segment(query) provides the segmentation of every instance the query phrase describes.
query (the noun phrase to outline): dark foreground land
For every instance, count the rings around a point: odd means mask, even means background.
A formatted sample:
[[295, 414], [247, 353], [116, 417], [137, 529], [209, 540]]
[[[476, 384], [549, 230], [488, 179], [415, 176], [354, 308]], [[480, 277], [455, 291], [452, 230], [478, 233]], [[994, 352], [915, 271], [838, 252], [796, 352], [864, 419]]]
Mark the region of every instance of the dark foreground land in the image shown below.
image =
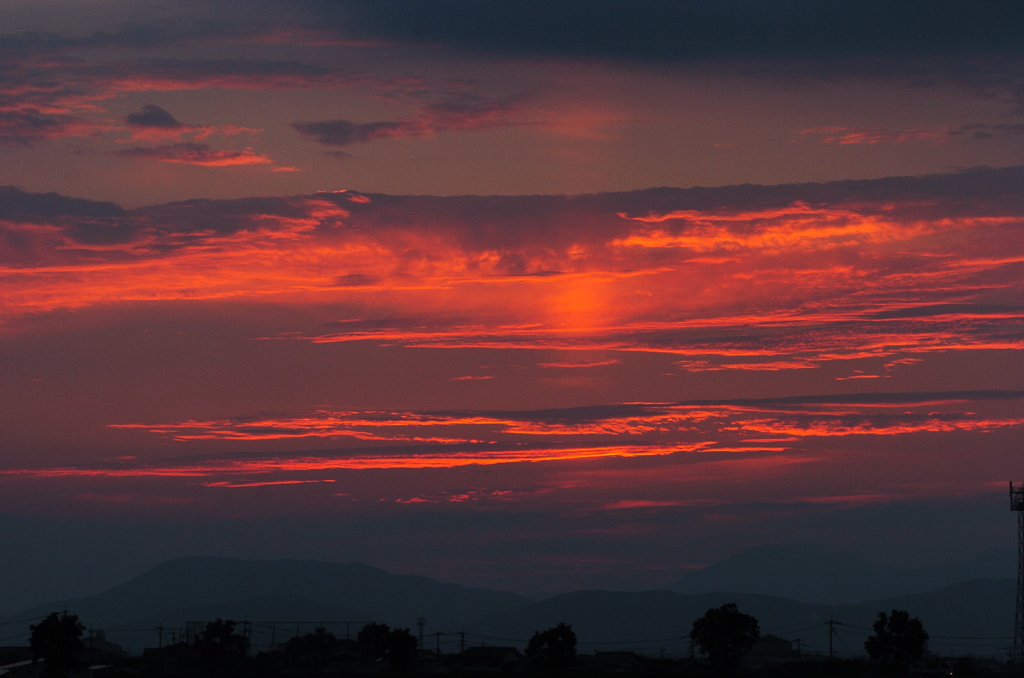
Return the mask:
[[72, 666], [55, 668], [42, 661], [32, 663], [29, 648], [0, 648], [0, 675], [7, 678], [342, 678], [349, 676], [400, 676], [408, 678], [423, 676], [518, 676], [522, 678], [637, 676], [670, 676], [682, 678], [896, 678], [900, 676], [975, 678], [1012, 678], [1021, 672], [1007, 661], [973, 657], [945, 658], [930, 655], [911, 666], [892, 666], [864, 659], [829, 659], [818, 656], [806, 656], [790, 662], [765, 662], [755, 666], [746, 661], [734, 668], [713, 667], [700, 659], [647, 657], [631, 652], [599, 652], [579, 655], [554, 667], [528, 658], [513, 647], [473, 647], [456, 654], [437, 654], [431, 651], [416, 651], [413, 657], [381, 657], [374, 659], [354, 643], [339, 643], [327, 654], [308, 647], [300, 652], [293, 646], [253, 656], [205, 653], [194, 644], [178, 643], [161, 648], [148, 650], [141, 656], [89, 652]]

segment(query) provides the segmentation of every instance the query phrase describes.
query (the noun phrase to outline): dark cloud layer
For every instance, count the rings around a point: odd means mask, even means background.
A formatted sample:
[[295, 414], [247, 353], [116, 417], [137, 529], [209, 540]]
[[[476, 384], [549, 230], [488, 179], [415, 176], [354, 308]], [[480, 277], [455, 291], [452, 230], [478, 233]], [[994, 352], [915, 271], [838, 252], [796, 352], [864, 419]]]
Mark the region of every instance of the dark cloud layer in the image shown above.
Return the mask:
[[338, 147], [384, 139], [400, 139], [428, 137], [441, 132], [479, 129], [522, 124], [530, 115], [510, 100], [493, 100], [477, 95], [464, 94], [460, 96], [449, 96], [438, 101], [421, 106], [414, 117], [396, 121], [377, 121], [362, 123], [341, 119], [292, 123], [292, 127], [305, 136], [325, 145]]
[[[1024, 166], [998, 169], [979, 168], [950, 174], [771, 186], [747, 185], [690, 189], [666, 188], [572, 196], [404, 196], [380, 194], [320, 193], [303, 197], [273, 197], [226, 200], [197, 200], [139, 208], [126, 213], [116, 204], [26, 192], [13, 187], [0, 187], [0, 217], [14, 221], [32, 221], [44, 217], [79, 217], [78, 223], [123, 216], [124, 228], [136, 233], [146, 232], [167, 240], [158, 249], [165, 253], [187, 245], [168, 236], [179, 233], [235, 233], [265, 223], [268, 227], [291, 220], [314, 219], [316, 233], [331, 239], [363, 232], [384, 243], [404, 233], [445, 237], [469, 253], [493, 250], [502, 254], [498, 268], [507, 275], [555, 276], [562, 261], [552, 259], [548, 268], [528, 268], [523, 257], [578, 245], [603, 244], [628, 235], [634, 227], [630, 218], [692, 210], [711, 215], [787, 208], [795, 204], [856, 207], [859, 214], [904, 220], [1001, 217], [1024, 213], [1020, 187], [1024, 181]], [[216, 150], [206, 144], [178, 143], [151, 147], [133, 147], [118, 151], [121, 155], [161, 161], [215, 166], [269, 163], [265, 157], [248, 150]], [[880, 312], [878, 319], [910, 318], [965, 312], [994, 316], [1017, 307], [928, 305]], [[664, 222], [663, 228], [678, 236], [695, 228], [688, 218]], [[375, 278], [365, 272], [338, 273], [344, 285], [361, 284]], [[756, 231], [764, 217], [732, 226], [740, 234]], [[75, 223], [65, 218], [66, 234], [77, 240]], [[320, 213], [326, 204], [334, 211]]]
[[830, 3], [811, 0], [723, 0], [715, 3], [698, 0], [498, 0], [491, 2], [452, 0], [424, 3], [413, 0], [384, 0], [380, 2], [307, 0], [301, 4], [311, 25], [328, 26], [344, 37], [399, 45], [438, 46], [471, 56], [488, 55], [500, 58], [616, 62], [706, 70], [786, 82], [815, 82], [859, 78], [896, 81], [910, 87], [942, 85], [968, 89], [979, 95], [1006, 97], [1024, 111], [1024, 6], [1012, 2], [943, 0], [926, 4], [909, 0], [838, 0]]
[[332, 146], [345, 146], [379, 139], [398, 138], [409, 136], [416, 136], [415, 131], [408, 130], [409, 124], [396, 121], [380, 121], [360, 124], [347, 120], [328, 120], [315, 122], [298, 122], [291, 124], [300, 134], [313, 139], [322, 144]]
[[714, 58], [760, 58], [835, 59], [919, 53], [938, 55], [971, 52], [1019, 52], [1023, 47], [1024, 7], [1016, 3], [939, 0], [925, 4], [908, 0], [836, 0], [824, 3], [813, 0], [720, 0], [712, 3], [695, 0], [448, 0], [425, 3], [414, 0], [323, 2], [311, 0], [304, 5], [367, 37], [440, 44], [456, 48], [524, 55], [550, 55], [666, 61], [684, 61]]
[[130, 126], [153, 128], [162, 128], [171, 129], [180, 127], [181, 124], [174, 116], [164, 109], [155, 105], [145, 105], [140, 111], [129, 113], [126, 118], [126, 123]]
[[974, 140], [981, 141], [992, 139], [1002, 139], [1016, 137], [1024, 135], [1024, 124], [1020, 123], [1011, 124], [1011, 123], [992, 124], [972, 123], [957, 128], [949, 132], [950, 136], [961, 136], [965, 135]]
[[436, 0], [426, 3], [415, 0], [267, 0], [245, 4], [245, 10], [196, 2], [188, 16], [166, 17], [151, 23], [138, 21], [78, 34], [33, 31], [0, 35], [0, 52], [20, 54], [68, 49], [116, 48], [144, 49], [212, 40], [266, 40], [286, 29], [333, 31], [340, 38], [378, 40], [383, 44], [422, 43], [516, 55], [542, 55], [663, 61], [685, 61], [715, 58], [752, 58], [838, 59], [915, 54], [950, 55], [971, 53], [1004, 54], [1024, 51], [1024, 8], [1013, 2], [938, 0], [924, 4], [910, 0], [720, 0], [712, 3], [699, 0]]
[[42, 113], [37, 108], [20, 111], [0, 111], [0, 146], [31, 146], [53, 139], [70, 136], [84, 136], [94, 131], [93, 125], [80, 117], [63, 114], [52, 114]]
[[69, 53], [65, 44], [56, 38], [41, 42], [48, 48], [35, 55], [6, 52], [0, 47], [0, 146], [32, 146], [56, 139], [74, 136], [97, 136], [125, 125], [136, 131], [186, 129], [162, 107], [150, 104], [116, 121], [98, 115], [97, 101], [116, 98], [132, 92], [214, 90], [302, 89], [312, 87], [340, 88], [372, 83], [385, 89], [395, 84], [346, 70], [296, 60], [250, 59], [148, 58], [139, 56], [128, 59], [107, 57], [102, 51], [87, 60]]
[[32, 193], [10, 186], [2, 186], [0, 190], [0, 219], [29, 221], [39, 219], [50, 220], [61, 217], [114, 217], [122, 215], [124, 210], [114, 203], [67, 197], [56, 193]]
[[52, 51], [58, 49], [82, 49], [117, 48], [142, 49], [171, 46], [179, 46], [184, 43], [211, 39], [244, 38], [264, 32], [268, 29], [252, 19], [243, 20], [240, 12], [229, 21], [222, 18], [190, 16], [186, 17], [163, 16], [159, 22], [127, 22], [107, 29], [73, 33], [61, 33], [38, 30], [0, 34], [0, 52], [21, 54]]

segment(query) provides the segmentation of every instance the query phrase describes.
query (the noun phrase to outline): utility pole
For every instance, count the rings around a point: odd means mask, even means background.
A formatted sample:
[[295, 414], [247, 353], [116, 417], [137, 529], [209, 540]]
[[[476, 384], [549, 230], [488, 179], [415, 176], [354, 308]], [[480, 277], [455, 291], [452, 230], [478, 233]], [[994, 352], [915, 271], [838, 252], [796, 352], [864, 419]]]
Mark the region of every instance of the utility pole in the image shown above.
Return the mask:
[[162, 622], [157, 626], [158, 636], [158, 648], [162, 648], [163, 640], [163, 633], [164, 627]]
[[459, 632], [460, 638], [460, 654], [464, 652], [465, 648], [465, 635], [466, 635], [464, 630], [463, 630]]
[[828, 622], [829, 630], [829, 659], [831, 662], [834, 658], [833, 643], [833, 638], [835, 634], [835, 630], [834, 627], [836, 623], [834, 620], [831, 614]]
[[1015, 488], [1012, 480], [1009, 485], [1011, 510], [1017, 512], [1018, 518], [1018, 574], [1013, 652], [1012, 657], [1018, 675], [1024, 674], [1024, 484]]

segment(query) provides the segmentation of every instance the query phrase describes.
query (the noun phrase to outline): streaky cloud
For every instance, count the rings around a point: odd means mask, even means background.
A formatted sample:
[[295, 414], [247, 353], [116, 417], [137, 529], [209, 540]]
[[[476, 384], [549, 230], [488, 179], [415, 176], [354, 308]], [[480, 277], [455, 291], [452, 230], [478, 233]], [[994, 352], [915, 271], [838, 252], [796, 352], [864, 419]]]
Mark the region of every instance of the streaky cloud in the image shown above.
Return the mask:
[[[929, 176], [817, 184], [650, 190], [575, 196], [399, 196], [341, 191], [303, 196], [191, 201], [101, 213], [90, 203], [11, 192], [19, 203], [61, 203], [73, 213], [44, 221], [14, 212], [0, 224], [0, 312], [9, 317], [72, 308], [99, 308], [111, 303], [257, 301], [364, 309], [326, 321], [320, 333], [290, 332], [258, 338], [321, 344], [367, 342], [408, 347], [573, 350], [662, 353], [676, 356], [685, 372], [814, 370], [848, 364], [834, 379], [880, 378], [880, 371], [904, 369], [912, 359], [953, 351], [1016, 351], [1024, 347], [1024, 308], [1005, 301], [1020, 293], [1023, 259], [1018, 230], [1024, 221], [1023, 168], [1015, 167]], [[253, 151], [216, 150], [204, 144], [181, 143], [121, 151], [144, 159], [217, 167], [273, 164]]]
[[443, 132], [474, 130], [524, 124], [528, 122], [540, 123], [534, 114], [514, 104], [483, 100], [478, 97], [464, 96], [460, 98], [450, 98], [421, 106], [415, 117], [394, 121], [378, 121], [359, 123], [343, 119], [292, 123], [292, 127], [302, 135], [326, 146], [341, 147], [379, 140], [416, 139], [430, 137]]
[[162, 162], [210, 167], [230, 167], [265, 164], [274, 164], [272, 159], [249, 148], [240, 151], [232, 150], [216, 150], [205, 144], [186, 142], [154, 147], [135, 147], [116, 151], [120, 156], [151, 159]]

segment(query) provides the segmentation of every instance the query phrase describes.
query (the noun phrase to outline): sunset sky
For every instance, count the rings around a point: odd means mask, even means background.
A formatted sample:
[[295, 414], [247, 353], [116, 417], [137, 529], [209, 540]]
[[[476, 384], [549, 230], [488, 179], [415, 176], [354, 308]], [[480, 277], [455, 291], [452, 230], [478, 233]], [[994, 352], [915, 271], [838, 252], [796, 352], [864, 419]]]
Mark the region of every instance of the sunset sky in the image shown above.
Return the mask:
[[0, 408], [0, 580], [22, 582], [0, 596], [0, 615], [57, 596], [94, 592], [167, 558], [196, 554], [362, 561], [391, 571], [516, 591], [661, 587], [687, 571], [761, 544], [821, 542], [881, 563], [906, 566], [955, 560], [1015, 544], [1005, 486], [1024, 472], [1024, 5], [1002, 2], [870, 0], [245, 0], [6, 0], [0, 7]]

